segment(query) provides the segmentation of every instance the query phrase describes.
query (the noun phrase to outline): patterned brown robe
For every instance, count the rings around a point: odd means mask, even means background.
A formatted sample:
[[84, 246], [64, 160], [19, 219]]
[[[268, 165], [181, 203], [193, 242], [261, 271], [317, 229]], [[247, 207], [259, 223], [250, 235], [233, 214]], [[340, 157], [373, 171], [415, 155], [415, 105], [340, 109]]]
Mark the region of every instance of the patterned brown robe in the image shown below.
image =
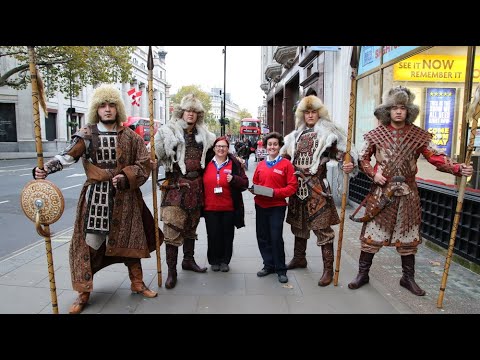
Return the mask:
[[[393, 201], [371, 220], [363, 224], [360, 239], [362, 243], [362, 250], [371, 253], [375, 253], [384, 245], [397, 247], [397, 251], [402, 255], [409, 255], [417, 253], [417, 246], [423, 241], [420, 235], [421, 213], [421, 204], [415, 177], [417, 170], [417, 160], [421, 154], [440, 171], [452, 173], [453, 175], [460, 176], [460, 165], [449, 158], [435, 147], [431, 140], [432, 135], [426, 131], [414, 125], [407, 125], [401, 129], [396, 129], [391, 126], [380, 125], [364, 135], [365, 143], [359, 155], [359, 166], [365, 174], [373, 180], [376, 173], [380, 171], [387, 180], [386, 186], [378, 186], [374, 182], [366, 205], [366, 212], [371, 213], [383, 194], [387, 193], [393, 186], [398, 187], [394, 194]], [[391, 183], [393, 176], [402, 176], [406, 179], [404, 183]], [[370, 163], [371, 156], [375, 156], [376, 162], [374, 168]]]
[[[114, 263], [125, 262], [132, 258], [148, 258], [155, 247], [154, 225], [152, 216], [143, 200], [140, 188], [147, 180], [150, 174], [150, 157], [146, 149], [143, 139], [130, 129], [120, 126], [117, 131], [116, 148], [116, 166], [108, 170], [95, 165], [91, 155], [101, 146], [92, 142], [92, 129], [97, 125], [89, 124], [79, 130], [72, 138], [72, 143], [61, 155], [68, 155], [77, 160], [81, 157], [87, 178], [81, 191], [77, 208], [75, 224], [69, 252], [70, 258], [70, 266], [73, 289], [80, 292], [91, 292], [93, 288], [93, 274], [102, 268]], [[109, 180], [120, 173], [124, 174], [128, 180], [129, 188], [122, 190], [116, 190], [113, 200], [113, 206], [108, 239], [98, 250], [93, 250], [85, 241], [85, 219], [87, 215], [87, 210], [86, 194], [90, 184]], [[61, 170], [62, 166], [55, 157], [45, 165], [53, 170], [48, 173]], [[91, 141], [87, 152], [84, 139]]]

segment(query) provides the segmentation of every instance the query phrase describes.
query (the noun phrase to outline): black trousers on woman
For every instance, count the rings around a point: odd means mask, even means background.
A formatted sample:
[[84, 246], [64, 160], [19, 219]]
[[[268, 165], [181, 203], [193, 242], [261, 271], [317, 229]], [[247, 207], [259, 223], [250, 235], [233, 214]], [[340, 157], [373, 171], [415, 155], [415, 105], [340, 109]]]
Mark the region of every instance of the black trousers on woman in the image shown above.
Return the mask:
[[278, 275], [286, 275], [287, 269], [285, 262], [285, 256], [283, 234], [283, 227], [285, 216], [286, 206], [280, 206], [267, 208], [263, 208], [255, 204], [256, 214], [256, 229], [257, 241], [260, 252], [263, 259], [264, 267], [265, 268], [271, 271], [275, 271]]
[[210, 265], [219, 265], [222, 263], [229, 264], [232, 256], [233, 250], [234, 228], [234, 211], [205, 211], [204, 215], [206, 226], [208, 242], [207, 258]]

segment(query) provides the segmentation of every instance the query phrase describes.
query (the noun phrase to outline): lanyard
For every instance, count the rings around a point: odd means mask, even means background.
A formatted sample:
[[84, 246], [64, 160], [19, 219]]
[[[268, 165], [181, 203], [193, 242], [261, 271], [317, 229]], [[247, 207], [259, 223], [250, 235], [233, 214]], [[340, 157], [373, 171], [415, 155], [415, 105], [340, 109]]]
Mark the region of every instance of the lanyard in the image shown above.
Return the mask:
[[217, 170], [217, 176], [216, 174], [217, 183], [217, 187], [221, 186], [220, 185], [219, 183], [220, 181], [220, 170], [225, 166], [228, 164], [229, 160], [228, 157], [223, 163], [219, 164], [217, 164], [216, 160], [214, 157], [213, 162]]

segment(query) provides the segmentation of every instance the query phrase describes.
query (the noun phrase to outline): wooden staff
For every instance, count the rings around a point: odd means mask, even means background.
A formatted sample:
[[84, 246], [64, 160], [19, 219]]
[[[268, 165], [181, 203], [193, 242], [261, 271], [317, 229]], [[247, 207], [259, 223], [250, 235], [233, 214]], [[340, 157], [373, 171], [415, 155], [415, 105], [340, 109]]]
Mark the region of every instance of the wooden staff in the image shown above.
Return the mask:
[[[34, 46], [28, 46], [29, 60], [29, 67], [31, 79], [34, 125], [37, 156], [37, 167], [43, 169], [44, 164], [43, 159], [43, 154], [40, 122], [39, 101], [39, 95], [43, 98], [43, 94], [39, 94], [39, 86], [38, 88]], [[36, 218], [36, 227], [39, 234], [44, 237], [46, 250], [50, 288], [52, 307], [53, 314], [58, 314], [58, 308], [55, 278], [51, 242], [49, 225], [45, 225], [42, 230], [39, 215]], [[41, 206], [41, 200], [37, 200], [35, 203], [39, 209]]]
[[[155, 163], [154, 127], [153, 88], [153, 71], [154, 65], [151, 45], [149, 47], [147, 67], [148, 69], [148, 88], [149, 102], [150, 124], [150, 146], [151, 162]], [[156, 247], [157, 269], [158, 286], [161, 287], [162, 283], [161, 257], [160, 250], [160, 240], [158, 224], [157, 190], [157, 166], [151, 171], [152, 177], [152, 190], [153, 198], [154, 220]]]
[[[357, 47], [353, 46], [350, 65], [352, 69], [351, 78], [350, 103], [349, 114], [346, 151], [344, 158], [344, 163], [351, 162], [351, 156], [350, 156], [352, 137], [352, 129], [355, 115], [356, 85], [356, 73], [358, 64]], [[340, 265], [342, 244], [343, 240], [343, 235], [347, 196], [347, 192], [349, 184], [349, 175], [344, 173], [343, 176], [343, 187], [341, 207], [341, 212], [339, 230], [337, 250], [335, 265], [334, 286], [338, 286], [338, 280]]]
[[[437, 308], [443, 308], [443, 301], [451, 260], [453, 254], [457, 231], [463, 204], [467, 178], [466, 176], [462, 176], [459, 187], [456, 209], [453, 223], [450, 238], [441, 284], [437, 302]], [[467, 114], [467, 125], [470, 118], [472, 121], [470, 138], [464, 163], [468, 165], [471, 161], [471, 157], [474, 147], [475, 136], [477, 131], [478, 119], [480, 116], [480, 84], [476, 90], [474, 98], [470, 104]]]

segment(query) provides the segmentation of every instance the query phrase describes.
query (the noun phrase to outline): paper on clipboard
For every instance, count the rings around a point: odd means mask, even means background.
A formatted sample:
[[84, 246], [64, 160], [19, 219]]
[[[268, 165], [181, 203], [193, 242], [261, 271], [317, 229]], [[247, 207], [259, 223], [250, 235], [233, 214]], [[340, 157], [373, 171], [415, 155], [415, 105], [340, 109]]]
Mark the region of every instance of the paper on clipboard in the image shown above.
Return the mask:
[[268, 187], [254, 184], [252, 185], [254, 194], [259, 195], [261, 195], [269, 197], [273, 197], [273, 188]]

